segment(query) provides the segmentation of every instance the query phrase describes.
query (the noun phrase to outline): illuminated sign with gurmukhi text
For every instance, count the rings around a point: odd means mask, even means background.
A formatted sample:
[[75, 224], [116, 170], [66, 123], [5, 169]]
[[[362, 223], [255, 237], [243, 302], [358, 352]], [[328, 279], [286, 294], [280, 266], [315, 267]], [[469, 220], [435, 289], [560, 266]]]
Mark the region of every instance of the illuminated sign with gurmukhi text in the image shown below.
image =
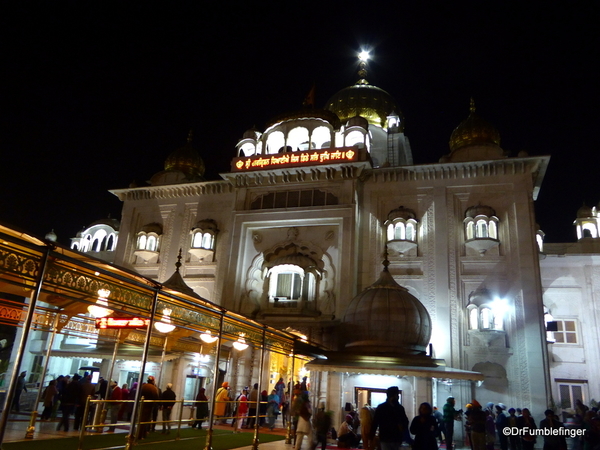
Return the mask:
[[326, 164], [354, 162], [366, 159], [360, 157], [362, 152], [358, 149], [354, 147], [350, 148], [343, 148], [293, 152], [268, 155], [258, 155], [247, 157], [234, 158], [232, 162], [232, 172], [259, 170], [264, 170], [287, 167], [308, 166]]
[[102, 318], [96, 318], [96, 328], [103, 329], [131, 329], [144, 328], [149, 327], [150, 319], [134, 318], [119, 318], [106, 317]]

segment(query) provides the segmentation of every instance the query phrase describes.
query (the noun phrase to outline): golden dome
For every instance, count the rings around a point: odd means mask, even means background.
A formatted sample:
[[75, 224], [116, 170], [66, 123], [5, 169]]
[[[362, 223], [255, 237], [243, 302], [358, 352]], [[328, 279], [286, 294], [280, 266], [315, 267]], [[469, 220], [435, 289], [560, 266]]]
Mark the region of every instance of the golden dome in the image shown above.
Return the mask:
[[191, 145], [193, 133], [190, 129], [186, 144], [169, 155], [165, 162], [165, 171], [178, 171], [184, 173], [189, 179], [193, 180], [202, 179], [205, 171], [205, 166], [203, 161], [196, 149]]
[[470, 113], [468, 117], [456, 127], [452, 134], [449, 142], [450, 148], [452, 152], [464, 147], [477, 145], [478, 146], [492, 145], [499, 146], [500, 142], [500, 136], [498, 131], [490, 124], [475, 114], [475, 107], [473, 99], [471, 99], [470, 106]]
[[370, 124], [385, 127], [388, 116], [394, 113], [401, 117], [401, 129], [403, 129], [403, 120], [399, 109], [396, 103], [389, 93], [375, 86], [371, 85], [364, 79], [360, 79], [356, 84], [345, 88], [336, 93], [326, 103], [325, 109], [334, 112], [339, 118], [342, 123], [344, 123], [353, 117], [360, 116], [366, 119]]

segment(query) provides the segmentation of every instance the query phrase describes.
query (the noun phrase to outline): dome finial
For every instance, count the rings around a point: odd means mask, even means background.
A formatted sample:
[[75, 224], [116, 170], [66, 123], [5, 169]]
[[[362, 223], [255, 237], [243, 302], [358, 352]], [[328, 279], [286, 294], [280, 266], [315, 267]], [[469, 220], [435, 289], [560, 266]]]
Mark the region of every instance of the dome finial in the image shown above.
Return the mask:
[[193, 134], [193, 129], [190, 129], [188, 133], [187, 142], [187, 143], [191, 143], [192, 142]]
[[470, 108], [469, 108], [472, 113], [476, 111], [475, 103], [473, 97], [471, 97], [470, 100]]
[[390, 263], [390, 262], [388, 259], [388, 251], [387, 244], [385, 245], [384, 254], [383, 252], [384, 259], [382, 262], [382, 263], [384, 267], [383, 271], [388, 271], [388, 267]]
[[176, 272], [179, 272], [179, 270], [182, 264], [181, 265], [182, 254], [182, 250], [180, 247], [179, 252], [177, 257], [177, 261], [175, 265], [176, 267]]
[[360, 61], [359, 63], [359, 67], [358, 74], [361, 79], [366, 79], [367, 73], [366, 66], [367, 62], [370, 57], [369, 51], [363, 50], [359, 53], [358, 57]]

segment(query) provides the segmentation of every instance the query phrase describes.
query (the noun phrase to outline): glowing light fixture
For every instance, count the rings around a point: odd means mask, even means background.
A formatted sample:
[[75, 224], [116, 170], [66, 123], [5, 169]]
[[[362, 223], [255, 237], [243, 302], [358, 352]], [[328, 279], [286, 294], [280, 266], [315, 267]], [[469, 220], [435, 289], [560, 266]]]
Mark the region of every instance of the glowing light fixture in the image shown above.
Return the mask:
[[358, 56], [359, 60], [365, 62], [369, 60], [370, 58], [370, 53], [367, 51], [364, 50], [360, 52]]
[[246, 350], [244, 349], [248, 348], [248, 344], [246, 342], [244, 337], [244, 333], [240, 333], [240, 338], [239, 336], [238, 340], [233, 343], [233, 346], [236, 350], [241, 351]]
[[111, 291], [105, 288], [97, 290], [98, 296], [95, 304], [87, 307], [88, 311], [93, 317], [98, 318], [102, 318], [107, 316], [113, 313], [113, 310], [107, 308], [108, 304], [108, 298], [110, 295]]
[[162, 333], [168, 333], [174, 330], [177, 327], [171, 323], [170, 315], [173, 310], [166, 308], [163, 311], [163, 316], [161, 320], [154, 323], [156, 330]]
[[200, 339], [206, 343], [211, 343], [215, 342], [218, 338], [218, 336], [212, 336], [210, 331], [208, 330], [205, 331], [207, 332], [200, 334]]

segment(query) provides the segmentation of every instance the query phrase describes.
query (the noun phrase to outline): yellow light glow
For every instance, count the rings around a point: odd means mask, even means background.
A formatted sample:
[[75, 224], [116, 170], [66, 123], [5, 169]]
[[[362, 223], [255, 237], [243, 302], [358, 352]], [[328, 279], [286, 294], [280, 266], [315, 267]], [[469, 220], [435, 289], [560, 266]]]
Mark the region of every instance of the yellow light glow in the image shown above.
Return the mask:
[[174, 330], [176, 326], [171, 324], [170, 314], [172, 313], [171, 309], [165, 308], [163, 311], [163, 316], [161, 321], [156, 321], [154, 325], [157, 330], [162, 333], [168, 333]]

